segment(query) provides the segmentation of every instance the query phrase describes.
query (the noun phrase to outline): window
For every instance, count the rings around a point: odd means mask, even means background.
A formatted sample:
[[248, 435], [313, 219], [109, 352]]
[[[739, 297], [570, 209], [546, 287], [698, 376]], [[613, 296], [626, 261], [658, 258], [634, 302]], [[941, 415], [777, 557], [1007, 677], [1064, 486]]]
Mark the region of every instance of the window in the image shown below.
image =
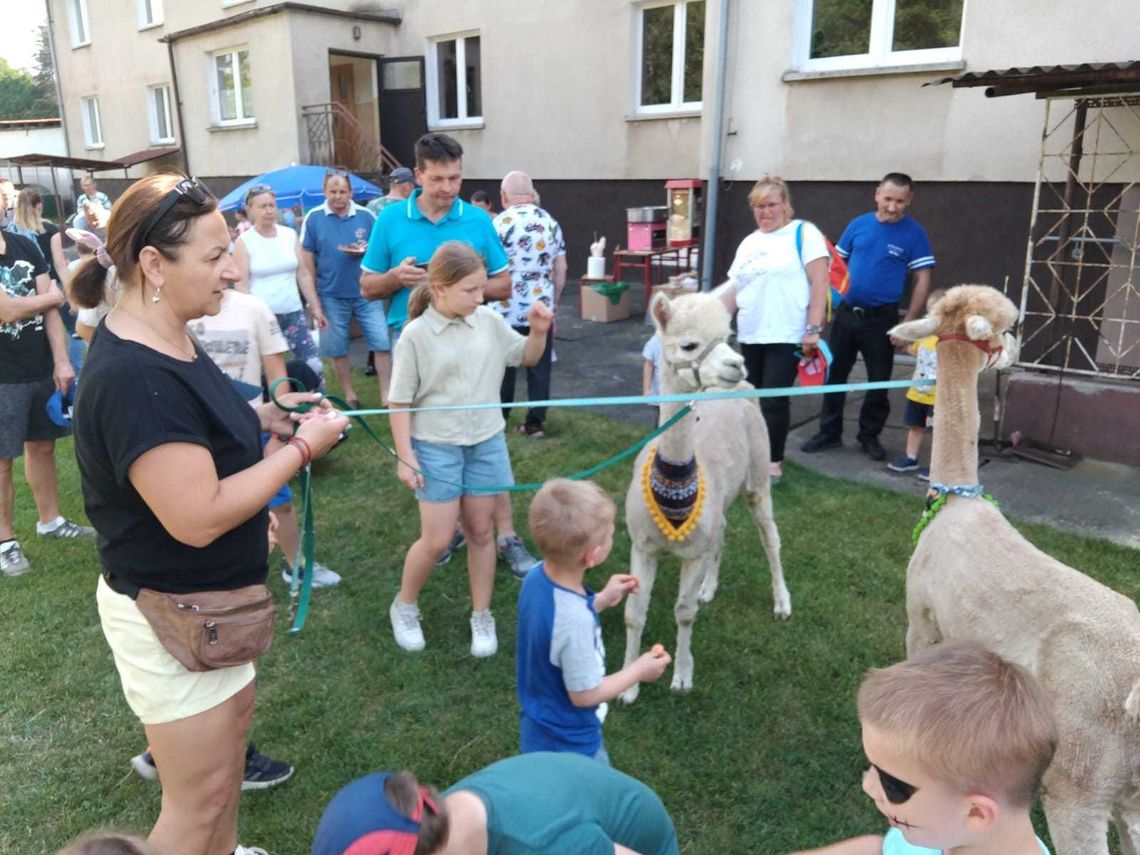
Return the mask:
[[961, 59], [961, 38], [964, 0], [800, 0], [799, 65], [804, 70], [851, 69], [956, 61]]
[[246, 48], [236, 48], [214, 54], [212, 58], [210, 82], [210, 91], [215, 122], [220, 125], [235, 124], [248, 124], [254, 120], [250, 76], [249, 53]]
[[86, 0], [66, 0], [70, 29], [72, 47], [79, 47], [90, 43]]
[[137, 0], [138, 12], [138, 25], [139, 29], [143, 29], [161, 24], [163, 19], [162, 0]]
[[166, 85], [161, 85], [148, 88], [147, 93], [150, 133], [150, 139], [152, 143], [170, 143], [174, 141], [174, 135], [171, 114], [171, 102], [170, 87]]
[[103, 143], [99, 107], [96, 97], [81, 98], [81, 113], [85, 147], [88, 149], [103, 148]]
[[636, 112], [646, 114], [700, 110], [702, 99], [703, 52], [706, 0], [674, 0], [667, 3], [648, 3], [635, 8]]
[[428, 85], [429, 123], [436, 126], [478, 126], [482, 124], [481, 80], [481, 41], [478, 33], [470, 33], [431, 41], [427, 68]]

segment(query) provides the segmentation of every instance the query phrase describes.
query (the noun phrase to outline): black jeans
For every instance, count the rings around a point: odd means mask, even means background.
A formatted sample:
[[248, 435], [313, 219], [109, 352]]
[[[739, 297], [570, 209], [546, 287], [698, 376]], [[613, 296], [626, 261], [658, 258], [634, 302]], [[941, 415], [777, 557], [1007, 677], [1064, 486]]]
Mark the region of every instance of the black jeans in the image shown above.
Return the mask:
[[[538, 363], [526, 368], [527, 386], [527, 394], [529, 401], [550, 400], [553, 347], [554, 336], [552, 331], [547, 335], [546, 346]], [[500, 393], [501, 402], [506, 405], [513, 403], [514, 399], [517, 368], [506, 367]], [[547, 408], [539, 407], [528, 410], [525, 421], [528, 426], [540, 427], [544, 424]], [[513, 328], [524, 336], [529, 335], [529, 326]], [[508, 420], [511, 407], [503, 406], [503, 418]]]
[[[745, 363], [749, 383], [760, 389], [789, 387], [793, 385], [797, 375], [798, 358], [795, 353], [800, 345], [787, 343], [753, 344], [742, 343], [741, 348]], [[790, 397], [763, 397], [758, 401], [769, 433], [771, 463], [777, 463], [783, 460], [790, 419]]]
[[[868, 309], [863, 315], [842, 305], [836, 313], [827, 341], [832, 353], [832, 362], [827, 383], [832, 384], [846, 383], [858, 355], [863, 355], [868, 381], [874, 382], [890, 380], [893, 368], [894, 349], [886, 332], [899, 322], [898, 303]], [[887, 389], [867, 391], [859, 414], [857, 439], [861, 441], [879, 437], [889, 415], [890, 407]], [[837, 439], [842, 436], [845, 393], [833, 393], [824, 396], [820, 420], [820, 434]]]

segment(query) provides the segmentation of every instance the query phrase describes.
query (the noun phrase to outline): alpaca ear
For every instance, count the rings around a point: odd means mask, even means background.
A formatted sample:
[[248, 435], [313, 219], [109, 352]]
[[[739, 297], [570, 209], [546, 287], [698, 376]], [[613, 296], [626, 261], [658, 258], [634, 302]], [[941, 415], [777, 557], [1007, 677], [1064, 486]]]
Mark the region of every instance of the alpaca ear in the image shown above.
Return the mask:
[[1017, 360], [1019, 356], [1020, 344], [1019, 339], [1009, 331], [1001, 334], [1002, 351], [996, 363], [995, 368], [1001, 370], [1011, 367]]
[[995, 335], [992, 323], [988, 319], [981, 315], [971, 315], [966, 319], [965, 330], [968, 337], [973, 340], [986, 340], [990, 339]]
[[906, 322], [897, 325], [888, 331], [889, 336], [907, 341], [916, 341], [935, 333], [938, 326], [937, 318], [927, 317], [918, 320]]
[[650, 305], [650, 313], [659, 332], [664, 331], [673, 313], [670, 304], [669, 298], [663, 293], [659, 292], [653, 298]]

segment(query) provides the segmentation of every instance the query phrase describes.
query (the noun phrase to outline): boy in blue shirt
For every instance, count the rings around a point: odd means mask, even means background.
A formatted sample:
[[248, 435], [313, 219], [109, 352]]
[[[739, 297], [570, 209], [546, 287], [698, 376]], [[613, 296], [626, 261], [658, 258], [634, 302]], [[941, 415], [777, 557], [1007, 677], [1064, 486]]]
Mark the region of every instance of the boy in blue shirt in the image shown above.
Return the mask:
[[613, 574], [603, 590], [596, 593], [584, 585], [585, 571], [606, 561], [613, 544], [615, 505], [606, 492], [591, 482], [556, 479], [546, 483], [533, 499], [529, 513], [530, 531], [545, 558], [524, 579], [518, 605], [517, 668], [522, 753], [543, 751], [576, 752], [609, 764], [601, 733], [608, 702], [636, 683], [658, 679], [672, 659], [659, 645], [619, 672], [606, 676], [605, 655], [598, 613], [637, 589], [638, 579], [628, 574]]
[[885, 836], [864, 836], [813, 851], [810, 855], [956, 855], [1050, 855], [1033, 831], [1029, 811], [1056, 747], [1057, 733], [1051, 700], [1027, 671], [972, 641], [945, 641], [890, 667], [869, 672], [858, 695], [864, 750], [870, 765], [863, 778], [863, 789], [892, 827]]

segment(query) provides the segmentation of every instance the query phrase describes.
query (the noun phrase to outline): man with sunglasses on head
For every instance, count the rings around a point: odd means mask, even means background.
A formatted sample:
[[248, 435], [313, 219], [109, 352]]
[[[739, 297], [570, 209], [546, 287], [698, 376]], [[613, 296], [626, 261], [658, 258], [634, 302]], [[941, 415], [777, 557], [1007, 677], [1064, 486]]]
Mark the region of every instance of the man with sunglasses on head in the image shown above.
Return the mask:
[[320, 336], [319, 349], [322, 356], [331, 359], [341, 389], [351, 408], [359, 408], [358, 397], [353, 385], [348, 357], [350, 322], [355, 318], [363, 331], [370, 351], [377, 352], [377, 370], [381, 400], [386, 399], [391, 370], [388, 329], [382, 304], [362, 298], [360, 291], [361, 258], [375, 221], [373, 214], [353, 201], [349, 175], [341, 170], [328, 170], [323, 187], [326, 202], [306, 213], [301, 229], [301, 263], [308, 274], [314, 277], [327, 324]]

